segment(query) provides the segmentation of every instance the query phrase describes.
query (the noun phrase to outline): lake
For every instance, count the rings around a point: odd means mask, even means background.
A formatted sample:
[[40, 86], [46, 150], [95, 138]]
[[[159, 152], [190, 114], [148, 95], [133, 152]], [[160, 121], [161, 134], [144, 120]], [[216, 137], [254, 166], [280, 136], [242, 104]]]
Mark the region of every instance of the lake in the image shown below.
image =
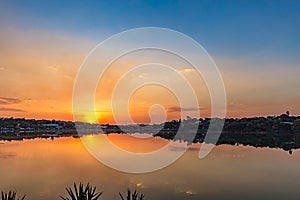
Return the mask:
[[[66, 196], [65, 187], [70, 186], [75, 182], [91, 183], [96, 186], [99, 191], [105, 191], [101, 199], [119, 199], [118, 192], [125, 193], [128, 188], [144, 193], [147, 200], [168, 199], [178, 200], [187, 199], [293, 199], [299, 199], [300, 193], [299, 187], [300, 175], [300, 150], [294, 150], [292, 155], [280, 149], [258, 148], [247, 146], [236, 146], [224, 145], [216, 146], [210, 154], [202, 160], [198, 159], [199, 144], [193, 144], [182, 157], [170, 166], [154, 172], [143, 174], [132, 174], [120, 172], [105, 166], [89, 154], [82, 143], [80, 138], [62, 137], [53, 139], [36, 139], [20, 141], [0, 141], [0, 191], [16, 190], [19, 195], [27, 194], [26, 199], [47, 200], [59, 199], [59, 195]], [[151, 151], [170, 142], [160, 138], [146, 138], [141, 142], [137, 139], [132, 139], [126, 135], [112, 135], [108, 137], [116, 144], [127, 150], [136, 152]], [[104, 136], [84, 136], [91, 139]]]

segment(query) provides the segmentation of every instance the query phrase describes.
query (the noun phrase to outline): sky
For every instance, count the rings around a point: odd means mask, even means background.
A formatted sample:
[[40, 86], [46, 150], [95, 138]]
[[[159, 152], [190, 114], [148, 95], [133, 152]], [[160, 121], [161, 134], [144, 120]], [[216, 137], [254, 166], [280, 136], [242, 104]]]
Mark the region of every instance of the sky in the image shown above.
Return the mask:
[[[72, 95], [75, 79], [79, 69], [86, 56], [96, 45], [114, 34], [134, 28], [145, 27], [162, 27], [178, 31], [187, 35], [203, 46], [213, 59], [219, 69], [224, 81], [227, 99], [227, 117], [243, 117], [277, 115], [289, 110], [292, 115], [300, 115], [300, 80], [299, 76], [300, 72], [299, 62], [300, 58], [300, 24], [299, 1], [194, 1], [87, 1], [16, 1], [1, 0], [0, 8], [0, 117], [17, 117], [73, 120], [72, 105]], [[149, 122], [149, 108], [159, 120], [180, 118], [177, 99], [166, 89], [150, 86], [139, 89], [132, 97], [130, 103], [130, 111], [134, 120], [139, 123]], [[103, 81], [105, 88], [98, 88], [96, 101], [99, 121], [103, 123], [113, 123], [109, 97], [116, 81], [121, 75], [117, 73], [119, 66], [128, 66], [138, 62], [141, 57], [136, 55], [125, 60], [120, 60], [118, 66], [108, 72], [108, 78]], [[210, 102], [206, 87], [201, 77], [195, 77], [191, 74], [186, 76], [194, 83], [196, 91], [201, 91], [198, 97], [201, 102], [198, 111], [194, 108], [184, 108], [202, 112], [203, 117], [210, 115]], [[166, 110], [153, 106], [160, 103]]]

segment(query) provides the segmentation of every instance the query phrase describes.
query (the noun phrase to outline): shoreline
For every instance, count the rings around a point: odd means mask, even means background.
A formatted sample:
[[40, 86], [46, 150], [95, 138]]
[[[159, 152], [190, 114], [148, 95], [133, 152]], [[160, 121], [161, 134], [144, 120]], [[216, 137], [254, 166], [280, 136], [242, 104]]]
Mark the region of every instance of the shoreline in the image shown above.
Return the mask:
[[[263, 147], [281, 149], [287, 151], [291, 154], [293, 150], [300, 149], [300, 136], [297, 137], [293, 134], [286, 134], [284, 138], [282, 135], [274, 134], [271, 137], [266, 134], [237, 134], [233, 133], [229, 134], [229, 133], [226, 134], [222, 133], [216, 145], [232, 145], [232, 146], [236, 145], [251, 146], [257, 148], [265, 148]], [[53, 140], [57, 138], [69, 137], [78, 138], [83, 137], [87, 135], [98, 135], [105, 134], [103, 135], [116, 134], [121, 134], [119, 135], [127, 134], [131, 135], [132, 134], [138, 134], [136, 133], [113, 133], [115, 132], [107, 133], [93, 133], [85, 134], [80, 136], [76, 133], [62, 134], [40, 132], [33, 134], [27, 135], [21, 134], [23, 135], [0, 135], [0, 142], [2, 145], [1, 141], [9, 141], [7, 142], [15, 141], [19, 141], [37, 139], [49, 139], [49, 138]], [[178, 138], [179, 139], [174, 139], [160, 135], [157, 134], [155, 135], [147, 133], [137, 133], [140, 134], [148, 134], [154, 137], [159, 137], [163, 139], [183, 142], [187, 142], [189, 145], [199, 143], [204, 143], [204, 138], [199, 140], [194, 139], [192, 143], [186, 140]]]
[[[19, 118], [0, 118], [0, 141], [4, 140], [8, 141], [41, 138], [72, 137], [79, 137], [86, 134], [128, 134], [133, 133], [150, 134], [154, 137], [159, 137], [164, 139], [187, 142], [188, 144], [205, 142], [206, 134], [212, 120], [223, 120], [216, 118], [212, 118], [199, 119], [188, 117], [185, 119], [173, 120], [158, 124], [144, 125], [146, 124], [130, 125], [92, 124], [88, 123], [54, 120], [39, 120]], [[256, 147], [261, 147], [280, 148], [286, 151], [300, 148], [300, 116], [290, 116], [286, 113], [279, 116], [244, 118], [239, 119], [229, 118], [224, 119], [224, 125], [220, 136], [216, 144], [225, 144], [234, 145], [239, 144], [248, 145]], [[194, 127], [194, 131], [189, 127]]]

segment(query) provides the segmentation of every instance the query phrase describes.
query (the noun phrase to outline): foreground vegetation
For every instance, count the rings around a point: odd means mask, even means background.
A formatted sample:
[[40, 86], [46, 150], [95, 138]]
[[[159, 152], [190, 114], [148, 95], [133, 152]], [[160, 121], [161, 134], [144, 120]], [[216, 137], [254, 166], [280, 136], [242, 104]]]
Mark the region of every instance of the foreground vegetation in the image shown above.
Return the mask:
[[18, 200], [16, 199], [20, 200], [24, 200], [26, 196], [27, 195], [25, 195], [19, 199], [19, 198], [16, 197], [16, 192], [14, 191], [10, 191], [7, 193], [1, 192], [1, 199], [4, 200]]
[[[61, 199], [66, 200], [100, 200], [100, 198], [103, 193], [104, 192], [97, 192], [95, 186], [91, 186], [88, 182], [86, 186], [85, 186], [81, 183], [80, 182], [78, 186], [74, 182], [73, 187], [66, 187], [67, 195], [66, 197], [60, 196]], [[10, 191], [6, 193], [5, 192], [1, 192], [1, 200], [24, 200], [26, 196], [27, 195], [22, 196], [21, 198], [17, 198], [16, 193], [15, 191]], [[132, 192], [128, 188], [127, 193], [126, 200], [144, 200], [144, 194], [139, 194], [136, 190]], [[121, 200], [125, 200], [124, 196], [120, 193], [119, 194]]]
[[102, 192], [96, 192], [96, 187], [90, 186], [89, 182], [85, 187], [84, 187], [82, 183], [81, 182], [77, 188], [77, 186], [75, 182], [74, 184], [74, 189], [73, 191], [71, 187], [67, 187], [66, 189], [69, 196], [70, 197], [64, 197], [60, 196], [61, 199], [66, 200], [95, 200], [99, 199], [102, 194]]

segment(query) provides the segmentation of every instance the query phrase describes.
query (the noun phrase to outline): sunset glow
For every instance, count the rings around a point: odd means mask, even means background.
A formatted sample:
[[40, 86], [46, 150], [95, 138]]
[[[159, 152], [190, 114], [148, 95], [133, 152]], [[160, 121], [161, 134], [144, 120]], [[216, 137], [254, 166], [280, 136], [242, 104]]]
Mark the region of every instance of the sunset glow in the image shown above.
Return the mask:
[[[102, 29], [100, 25], [90, 30], [87, 28], [77, 32], [73, 32], [71, 27], [56, 26], [58, 19], [49, 20], [46, 24], [42, 25], [49, 16], [40, 12], [32, 13], [31, 9], [35, 10], [39, 8], [46, 9], [38, 4], [30, 8], [6, 2], [1, 5], [0, 25], [1, 29], [0, 36], [0, 116], [5, 117], [23, 117], [27, 118], [73, 120], [72, 105], [72, 92], [77, 73], [86, 56], [97, 44], [114, 33], [128, 29], [131, 25], [116, 29], [112, 25]], [[298, 37], [296, 31], [285, 34], [284, 32], [274, 33], [281, 29], [279, 25], [269, 30], [275, 40], [274, 52], [272, 46], [262, 45], [256, 48], [250, 45], [251, 41], [258, 38], [238, 38], [236, 42], [245, 46], [249, 45], [249, 50], [237, 45], [238, 53], [226, 52], [232, 46], [227, 46], [226, 42], [220, 39], [219, 44], [207, 42], [210, 36], [203, 33], [195, 36], [197, 24], [183, 30], [184, 33], [193, 37], [207, 49], [219, 68], [224, 81], [227, 97], [227, 117], [261, 116], [276, 115], [289, 110], [294, 115], [300, 115], [299, 73], [298, 58], [294, 57], [300, 51], [293, 41]], [[149, 59], [137, 54], [128, 56], [113, 63], [111, 67], [106, 73], [107, 78], [100, 80], [96, 95], [95, 112], [89, 111], [82, 119], [89, 122], [96, 122], [90, 117], [96, 115], [99, 123], [114, 123], [110, 100], [113, 89], [124, 71], [139, 64], [141, 60]], [[140, 88], [130, 99], [130, 112], [132, 120], [138, 123], [151, 123], [149, 113], [153, 105], [160, 104], [164, 108], [167, 120], [180, 118], [180, 112], [178, 103], [175, 97], [168, 90], [155, 86]], [[182, 69], [178, 71], [193, 83], [199, 102], [199, 110], [202, 117], [210, 117], [210, 97], [205, 84], [202, 79], [182, 62]], [[122, 82], [123, 90], [127, 90], [125, 86], [135, 79], [129, 77]], [[166, 55], [163, 59], [179, 64], [181, 62]], [[289, 44], [290, 53], [279, 53]], [[132, 73], [132, 77], [142, 79], [144, 75]], [[229, 34], [225, 36], [228, 40], [237, 39]], [[262, 25], [256, 25], [255, 29], [261, 29]], [[265, 19], [260, 23], [266, 23], [270, 19]], [[180, 29], [177, 25], [169, 28]], [[175, 80], [175, 75], [168, 75]], [[145, 26], [154, 24], [146, 22]], [[90, 18], [86, 12], [84, 17]], [[94, 16], [99, 20], [102, 16]], [[34, 18], [37, 17], [41, 17], [40, 21]], [[149, 57], [156, 57], [155, 53]], [[162, 113], [159, 108], [156, 112]], [[101, 10], [106, 13], [106, 8]], [[279, 41], [282, 37], [286, 40]], [[270, 36], [260, 35], [266, 38]], [[282, 44], [286, 41], [290, 41], [286, 44]], [[205, 28], [210, 25], [204, 24]], [[211, 41], [217, 39], [212, 37]], [[159, 121], [164, 119], [153, 119]], [[63, 12], [59, 11], [58, 16]], [[80, 24], [78, 26], [86, 27]]]

